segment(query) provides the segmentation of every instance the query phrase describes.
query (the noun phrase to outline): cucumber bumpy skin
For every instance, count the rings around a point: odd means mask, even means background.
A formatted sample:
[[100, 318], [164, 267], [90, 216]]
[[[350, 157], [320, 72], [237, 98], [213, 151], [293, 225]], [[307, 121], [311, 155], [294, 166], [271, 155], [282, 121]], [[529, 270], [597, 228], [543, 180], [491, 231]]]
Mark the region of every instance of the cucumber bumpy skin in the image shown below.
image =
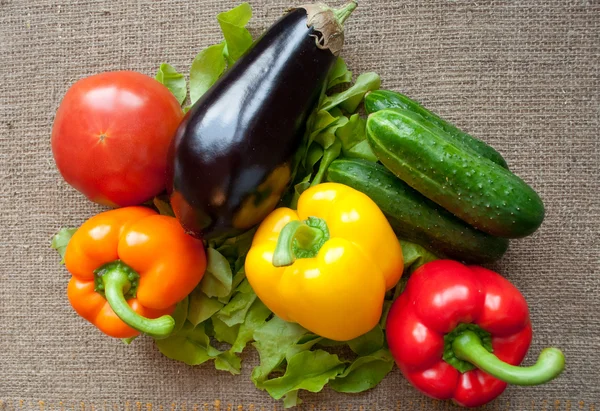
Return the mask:
[[417, 243], [427, 248], [437, 255], [471, 263], [484, 263], [499, 260], [507, 250], [509, 241], [503, 238], [494, 237], [473, 228], [419, 193], [397, 178], [380, 164], [358, 159], [337, 159], [328, 167], [326, 180], [347, 185], [364, 193], [374, 201], [386, 216], [392, 227], [400, 238]]
[[416, 101], [402, 94], [393, 91], [385, 90], [375, 90], [367, 94], [364, 101], [365, 110], [369, 114], [386, 109], [397, 108], [412, 111], [439, 128], [447, 134], [447, 138], [453, 143], [466, 150], [470, 150], [474, 153], [490, 160], [504, 168], [508, 168], [506, 161], [496, 150], [482, 141], [464, 132], [452, 124], [425, 108]]
[[399, 178], [428, 198], [479, 230], [498, 237], [517, 238], [532, 234], [542, 223], [544, 216], [544, 205], [535, 191], [522, 180], [509, 171], [490, 161], [452, 144], [440, 129], [412, 111], [397, 109], [387, 109], [370, 114], [367, 123], [367, 136], [372, 149], [381, 162]]

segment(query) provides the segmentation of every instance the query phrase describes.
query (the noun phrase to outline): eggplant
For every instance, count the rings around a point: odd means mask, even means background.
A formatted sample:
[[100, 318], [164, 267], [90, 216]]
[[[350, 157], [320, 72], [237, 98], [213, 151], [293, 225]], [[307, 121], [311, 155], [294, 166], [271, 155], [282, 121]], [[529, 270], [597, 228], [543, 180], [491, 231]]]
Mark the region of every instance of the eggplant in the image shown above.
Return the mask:
[[167, 187], [174, 213], [187, 233], [198, 238], [210, 239], [234, 236], [258, 224], [275, 208], [289, 185], [292, 174], [294, 153], [301, 148], [307, 119], [317, 104], [328, 75], [343, 45], [343, 23], [356, 6], [356, 2], [352, 2], [336, 11], [322, 4], [301, 6], [290, 11], [269, 28], [254, 44], [194, 105], [183, 119], [172, 141], [168, 156]]

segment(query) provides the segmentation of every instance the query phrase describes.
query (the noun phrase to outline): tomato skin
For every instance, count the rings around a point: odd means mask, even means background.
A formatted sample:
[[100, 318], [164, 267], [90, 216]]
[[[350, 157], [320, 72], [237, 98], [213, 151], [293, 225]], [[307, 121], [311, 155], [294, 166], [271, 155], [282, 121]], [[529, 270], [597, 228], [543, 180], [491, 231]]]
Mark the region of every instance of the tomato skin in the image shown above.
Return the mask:
[[183, 116], [180, 104], [166, 87], [151, 77], [133, 71], [117, 71], [98, 74], [79, 80], [70, 87], [58, 108], [52, 130], [51, 145], [56, 164], [65, 181], [96, 203], [115, 207], [141, 204], [165, 189], [167, 154], [170, 143]]

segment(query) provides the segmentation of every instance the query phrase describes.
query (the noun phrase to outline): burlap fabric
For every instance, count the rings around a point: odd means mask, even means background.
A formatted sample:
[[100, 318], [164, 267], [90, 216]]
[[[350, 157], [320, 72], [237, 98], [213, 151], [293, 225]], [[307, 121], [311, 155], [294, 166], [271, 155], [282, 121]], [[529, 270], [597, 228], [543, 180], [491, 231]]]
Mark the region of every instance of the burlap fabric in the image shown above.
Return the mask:
[[[548, 209], [542, 228], [532, 237], [512, 242], [508, 254], [495, 267], [518, 286], [529, 301], [535, 337], [527, 361], [532, 362], [543, 347], [553, 345], [564, 349], [568, 364], [566, 372], [555, 382], [536, 388], [511, 387], [486, 409], [593, 409], [600, 406], [600, 322], [599, 318], [600, 140], [600, 4], [595, 0], [545, 1], [403, 1], [364, 0], [347, 24], [347, 40], [343, 55], [355, 73], [374, 70], [383, 78], [383, 87], [403, 91], [500, 150], [516, 173], [538, 190]], [[150, 409], [253, 410], [283, 408], [253, 386], [248, 375], [257, 358], [249, 348], [241, 377], [215, 371], [211, 364], [192, 368], [161, 356], [148, 337], [128, 346], [103, 336], [73, 312], [64, 295], [69, 276], [48, 244], [53, 233], [62, 225], [76, 225], [100, 210], [64, 183], [54, 166], [49, 143], [53, 116], [66, 89], [77, 79], [105, 70], [130, 69], [153, 75], [160, 62], [169, 62], [186, 73], [196, 52], [220, 39], [215, 14], [236, 5], [236, 1], [122, 0], [0, 0], [0, 143], [2, 195], [0, 201], [0, 409], [90, 409], [109, 408]], [[362, 395], [342, 395], [329, 391], [303, 395], [305, 410], [372, 410], [451, 409], [451, 404], [426, 400], [395, 371], [377, 388]], [[251, 0], [255, 15], [250, 25], [256, 35], [295, 3], [286, 0]]]

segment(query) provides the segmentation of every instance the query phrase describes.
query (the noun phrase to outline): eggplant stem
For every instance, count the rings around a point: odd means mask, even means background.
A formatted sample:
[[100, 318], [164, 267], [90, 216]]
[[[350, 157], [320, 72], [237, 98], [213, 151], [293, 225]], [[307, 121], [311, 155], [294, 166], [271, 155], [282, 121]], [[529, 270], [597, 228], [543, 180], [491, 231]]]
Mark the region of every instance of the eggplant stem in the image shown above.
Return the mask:
[[341, 8], [340, 9], [336, 9], [333, 11], [337, 21], [338, 21], [340, 25], [343, 25], [344, 23], [350, 15], [356, 8], [359, 4], [355, 1], [353, 0]]

